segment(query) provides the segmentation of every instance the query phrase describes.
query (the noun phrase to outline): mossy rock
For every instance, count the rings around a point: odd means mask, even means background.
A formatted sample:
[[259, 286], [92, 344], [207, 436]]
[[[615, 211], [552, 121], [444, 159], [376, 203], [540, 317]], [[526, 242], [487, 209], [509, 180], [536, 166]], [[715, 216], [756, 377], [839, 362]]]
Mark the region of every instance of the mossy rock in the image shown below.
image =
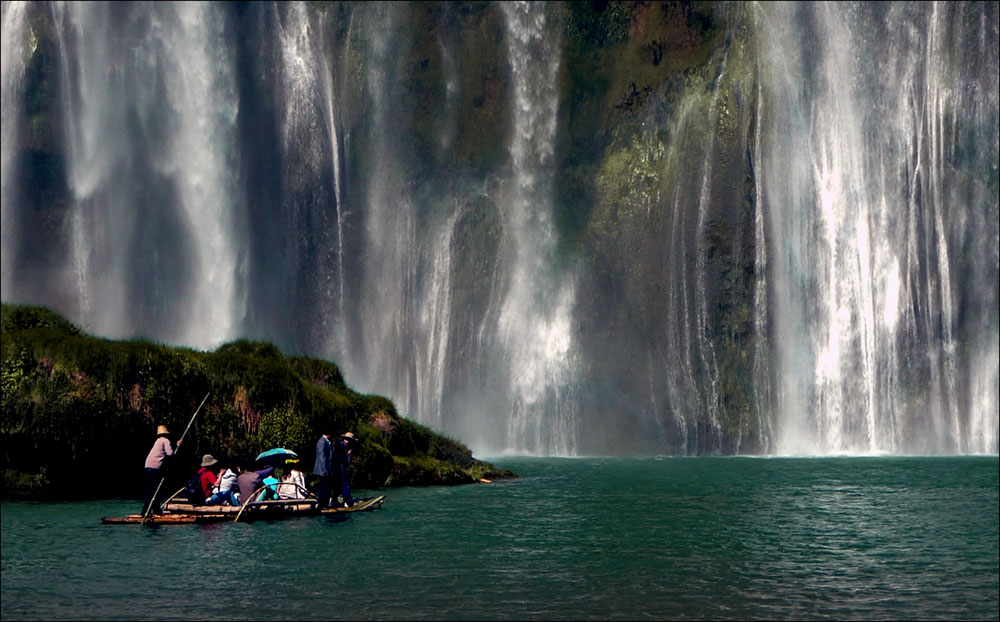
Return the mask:
[[[381, 396], [356, 394], [346, 386], [335, 363], [302, 357], [286, 357], [272, 344], [239, 340], [208, 353], [139, 340], [113, 341], [88, 336], [60, 316], [44, 308], [4, 304], [2, 308], [2, 419], [0, 425], [5, 491], [32, 494], [90, 494], [98, 496], [139, 495], [143, 486], [141, 465], [158, 425], [165, 424], [179, 437], [208, 393], [171, 468], [169, 486], [180, 486], [196, 468], [202, 454], [211, 453], [218, 458], [248, 464], [263, 450], [283, 446], [300, 454], [303, 470], [311, 471], [315, 442], [322, 432], [353, 431], [360, 441], [352, 472], [355, 486], [474, 482], [484, 467], [464, 445], [399, 416], [391, 401]], [[97, 490], [89, 484], [111, 471], [121, 475]], [[399, 456], [416, 464], [434, 466], [396, 469]], [[389, 433], [375, 425], [382, 417], [391, 422]]]
[[0, 313], [0, 329], [4, 332], [10, 332], [26, 330], [44, 329], [55, 330], [70, 335], [80, 335], [79, 329], [60, 315], [44, 307], [27, 305], [11, 305], [3, 304]]

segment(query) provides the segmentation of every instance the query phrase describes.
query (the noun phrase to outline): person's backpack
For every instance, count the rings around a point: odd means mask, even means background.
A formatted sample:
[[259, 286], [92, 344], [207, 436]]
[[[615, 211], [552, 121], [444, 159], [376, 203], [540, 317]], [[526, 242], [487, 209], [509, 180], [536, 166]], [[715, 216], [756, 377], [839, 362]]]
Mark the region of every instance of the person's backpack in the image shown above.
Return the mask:
[[197, 474], [188, 480], [185, 486], [185, 493], [191, 503], [196, 504], [202, 504], [206, 501], [201, 487], [200, 474]]

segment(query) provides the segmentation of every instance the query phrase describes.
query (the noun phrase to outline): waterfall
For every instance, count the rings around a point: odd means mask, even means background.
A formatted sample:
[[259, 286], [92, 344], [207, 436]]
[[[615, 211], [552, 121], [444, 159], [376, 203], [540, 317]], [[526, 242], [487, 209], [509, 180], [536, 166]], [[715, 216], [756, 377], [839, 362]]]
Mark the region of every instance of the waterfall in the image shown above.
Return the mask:
[[157, 168], [163, 175], [175, 180], [179, 206], [188, 225], [194, 262], [191, 290], [185, 310], [184, 331], [177, 338], [183, 343], [216, 345], [239, 334], [245, 300], [240, 284], [245, 278], [244, 268], [239, 261], [233, 238], [238, 237], [241, 226], [237, 212], [243, 201], [236, 184], [235, 147], [235, 129], [238, 107], [231, 52], [216, 42], [226, 39], [224, 22], [208, 4], [189, 2], [173, 6], [177, 13], [152, 22], [153, 35], [165, 49], [161, 62], [169, 110], [177, 115], [176, 124], [168, 134], [169, 157], [160, 161]]
[[343, 222], [334, 76], [327, 59], [321, 17], [303, 1], [272, 5], [266, 19], [273, 24], [279, 52], [277, 59], [277, 88], [272, 95], [275, 109], [280, 111], [277, 129], [280, 136], [280, 191], [277, 198], [279, 203], [267, 216], [284, 235], [273, 243], [283, 250], [287, 272], [301, 276], [281, 285], [291, 304], [300, 310], [304, 324], [295, 331], [295, 340], [306, 347], [317, 348], [316, 344], [332, 344], [332, 352], [343, 353], [345, 336], [344, 326]]
[[379, 384], [391, 387], [390, 392], [406, 411], [415, 410], [417, 403], [414, 382], [413, 335], [410, 331], [414, 308], [420, 301], [415, 298], [414, 279], [418, 266], [415, 213], [412, 197], [407, 193], [407, 168], [397, 151], [400, 128], [395, 120], [391, 104], [394, 98], [395, 58], [392, 53], [392, 42], [399, 34], [398, 17], [388, 3], [373, 3], [365, 8], [365, 23], [379, 23], [381, 27], [363, 32], [365, 50], [364, 99], [371, 121], [362, 147], [368, 155], [361, 177], [363, 200], [364, 237], [361, 260], [364, 273], [358, 304], [361, 342], [354, 352], [354, 359], [347, 369], [361, 379], [363, 386], [373, 387]]
[[416, 354], [415, 390], [419, 400], [419, 409], [425, 422], [436, 427], [443, 426], [442, 407], [445, 396], [445, 386], [448, 375], [447, 362], [449, 343], [451, 300], [451, 252], [450, 244], [458, 214], [451, 215], [438, 234], [438, 239], [432, 241], [430, 245], [432, 255], [429, 259], [430, 275], [426, 292], [422, 297], [417, 323], [419, 331], [423, 338]]
[[[754, 273], [756, 284], [753, 294], [753, 319], [754, 335], [767, 335], [771, 333], [768, 315], [768, 263], [766, 223], [763, 210], [759, 206], [754, 211]], [[756, 388], [754, 404], [762, 434], [762, 445], [768, 448], [772, 446], [773, 430], [772, 419], [764, 414], [773, 411], [771, 355], [764, 339], [757, 339], [753, 349], [752, 374]], [[756, 91], [757, 104], [755, 114], [753, 154], [761, 155], [763, 105], [762, 84], [758, 80]], [[755, 197], [759, 198], [763, 196], [762, 175], [754, 174]]]
[[327, 61], [326, 50], [322, 36], [325, 30], [321, 29], [320, 50], [324, 97], [326, 104], [326, 114], [332, 160], [331, 164], [333, 173], [334, 196], [336, 204], [336, 235], [337, 297], [335, 340], [336, 346], [333, 350], [334, 353], [346, 352], [345, 312], [344, 231], [344, 220], [345, 216], [343, 208], [340, 153], [340, 145], [337, 127], [337, 105], [334, 93], [332, 68]]
[[998, 28], [996, 3], [756, 3], [711, 5], [567, 3], [87, 3], [2, 3], [2, 300], [50, 305], [91, 333], [114, 338], [138, 336], [203, 349], [240, 336], [273, 342], [287, 352], [332, 359], [355, 390], [388, 396], [402, 414], [453, 436], [480, 451], [571, 455], [591, 452], [832, 454], [998, 452], [1000, 236], [998, 229]]
[[18, 242], [18, 230], [13, 206], [16, 200], [14, 179], [17, 174], [15, 167], [17, 154], [14, 147], [19, 141], [20, 129], [23, 123], [23, 110], [21, 96], [25, 71], [25, 62], [35, 50], [25, 48], [35, 44], [28, 39], [28, 31], [25, 25], [27, 3], [3, 1], [2, 6], [2, 57], [0, 61], [0, 94], [3, 112], [0, 130], [2, 137], [2, 148], [0, 174], [0, 234], [2, 238], [2, 272], [0, 276], [0, 292], [3, 300], [10, 300], [14, 294], [14, 272], [15, 260], [14, 249]]
[[[693, 324], [688, 324], [694, 331], [700, 366], [704, 371], [700, 384], [703, 395], [700, 406], [715, 434], [719, 429], [718, 411], [719, 397], [717, 388], [719, 376], [713, 344], [708, 338], [708, 328], [709, 306], [706, 281], [708, 272], [706, 251], [697, 251], [694, 290], [695, 299]], [[710, 140], [705, 149], [706, 153], [698, 195], [699, 199], [697, 213], [696, 240], [706, 240], [706, 225], [712, 193], [711, 185], [714, 150], [715, 146]], [[710, 124], [717, 120], [718, 89], [712, 99], [707, 111]], [[726, 71], [724, 61], [719, 73]]]
[[459, 93], [458, 72], [455, 59], [452, 50], [453, 46], [448, 44], [440, 34], [437, 39], [439, 51], [442, 61], [446, 96], [445, 101], [445, 112], [439, 122], [440, 126], [438, 130], [440, 154], [445, 154], [453, 147], [456, 131], [456, 122]]
[[[985, 15], [966, 15], [970, 6], [900, 5], [881, 7], [853, 5], [774, 5], [762, 10], [760, 69], [765, 92], [764, 147], [758, 147], [761, 203], [770, 221], [768, 246], [780, 386], [777, 452], [786, 453], [943, 452], [997, 450], [995, 414], [986, 425], [961, 405], [989, 403], [990, 381], [977, 385], [976, 377], [991, 370], [976, 363], [969, 368], [977, 394], [967, 401], [959, 394], [958, 307], [985, 311], [983, 319], [967, 325], [980, 333], [984, 349], [996, 357], [996, 288], [988, 284], [967, 291], [953, 278], [956, 267], [996, 276], [996, 255], [963, 259], [956, 254], [956, 245], [996, 245], [996, 223], [975, 232], [962, 224], [997, 202], [954, 152], [955, 136], [981, 126], [975, 115], [986, 106], [996, 107], [996, 97], [976, 91], [966, 107], [962, 85], [979, 83], [975, 65], [956, 61], [962, 54], [996, 59], [996, 40], [967, 38], [968, 29], [953, 30], [961, 20], [983, 19], [981, 30], [997, 28]], [[992, 148], [995, 162], [996, 136], [981, 143]]]
[[558, 112], [557, 74], [559, 67], [558, 38], [550, 25], [544, 4], [521, 2], [503, 4], [513, 82], [513, 126], [509, 149], [514, 171], [514, 185], [503, 209], [511, 257], [510, 283], [499, 316], [499, 337], [510, 367], [508, 372], [514, 404], [508, 431], [508, 448], [555, 454], [575, 453], [574, 426], [575, 407], [572, 391], [572, 340], [571, 321], [574, 296], [572, 278], [561, 279], [554, 272], [554, 228], [550, 219], [555, 131]]
[[165, 5], [153, 11], [137, 12], [123, 5], [99, 3], [55, 3], [37, 10], [49, 11], [58, 51], [58, 87], [47, 96], [62, 103], [61, 110], [49, 117], [51, 124], [61, 119], [65, 127], [51, 130], [65, 137], [66, 211], [48, 250], [55, 256], [65, 253], [70, 260], [43, 275], [52, 289], [34, 294], [43, 302], [69, 310], [90, 331], [117, 337], [146, 333], [181, 343], [211, 345], [237, 334], [242, 302], [238, 286], [240, 267], [232, 240], [240, 228], [236, 212], [240, 201], [233, 166], [233, 137], [237, 108], [228, 47], [215, 44], [226, 37], [225, 24], [206, 4]]

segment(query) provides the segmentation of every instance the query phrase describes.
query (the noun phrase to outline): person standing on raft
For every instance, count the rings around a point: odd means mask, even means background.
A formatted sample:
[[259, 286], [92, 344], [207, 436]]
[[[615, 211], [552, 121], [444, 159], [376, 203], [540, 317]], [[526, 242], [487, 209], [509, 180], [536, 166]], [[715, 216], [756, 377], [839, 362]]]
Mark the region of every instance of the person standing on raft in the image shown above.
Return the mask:
[[319, 481], [317, 487], [318, 508], [321, 510], [327, 507], [330, 498], [333, 481], [333, 447], [331, 442], [329, 433], [324, 432], [317, 442], [316, 447], [316, 457], [314, 467], [313, 474], [319, 476]]
[[[158, 502], [155, 497], [161, 481], [166, 473], [167, 459], [173, 456], [175, 451], [169, 439], [169, 431], [165, 425], [158, 425], [157, 430], [157, 437], [145, 461], [145, 474], [147, 482], [147, 489], [142, 511], [144, 517], [151, 508], [153, 514], [161, 515], [162, 511]], [[181, 440], [176, 445], [180, 446]]]
[[351, 494], [350, 483], [348, 473], [356, 440], [352, 432], [347, 432], [338, 438], [334, 446], [334, 458], [335, 466], [333, 471], [335, 482], [335, 490], [339, 491], [340, 498], [338, 503], [344, 507], [351, 507], [354, 503]]

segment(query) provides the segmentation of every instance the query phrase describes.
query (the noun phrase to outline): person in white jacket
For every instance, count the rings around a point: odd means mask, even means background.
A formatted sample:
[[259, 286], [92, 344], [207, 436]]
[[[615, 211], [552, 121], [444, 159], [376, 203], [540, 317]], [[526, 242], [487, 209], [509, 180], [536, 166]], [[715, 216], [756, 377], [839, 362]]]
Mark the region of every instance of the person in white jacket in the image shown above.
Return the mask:
[[238, 474], [230, 467], [222, 471], [214, 488], [212, 496], [206, 501], [206, 505], [223, 505], [227, 503], [234, 506], [241, 506], [238, 483]]
[[302, 499], [306, 498], [307, 494], [306, 484], [304, 474], [300, 471], [295, 469], [294, 466], [298, 461], [293, 459], [286, 461], [286, 472], [277, 487], [277, 497], [280, 499]]

